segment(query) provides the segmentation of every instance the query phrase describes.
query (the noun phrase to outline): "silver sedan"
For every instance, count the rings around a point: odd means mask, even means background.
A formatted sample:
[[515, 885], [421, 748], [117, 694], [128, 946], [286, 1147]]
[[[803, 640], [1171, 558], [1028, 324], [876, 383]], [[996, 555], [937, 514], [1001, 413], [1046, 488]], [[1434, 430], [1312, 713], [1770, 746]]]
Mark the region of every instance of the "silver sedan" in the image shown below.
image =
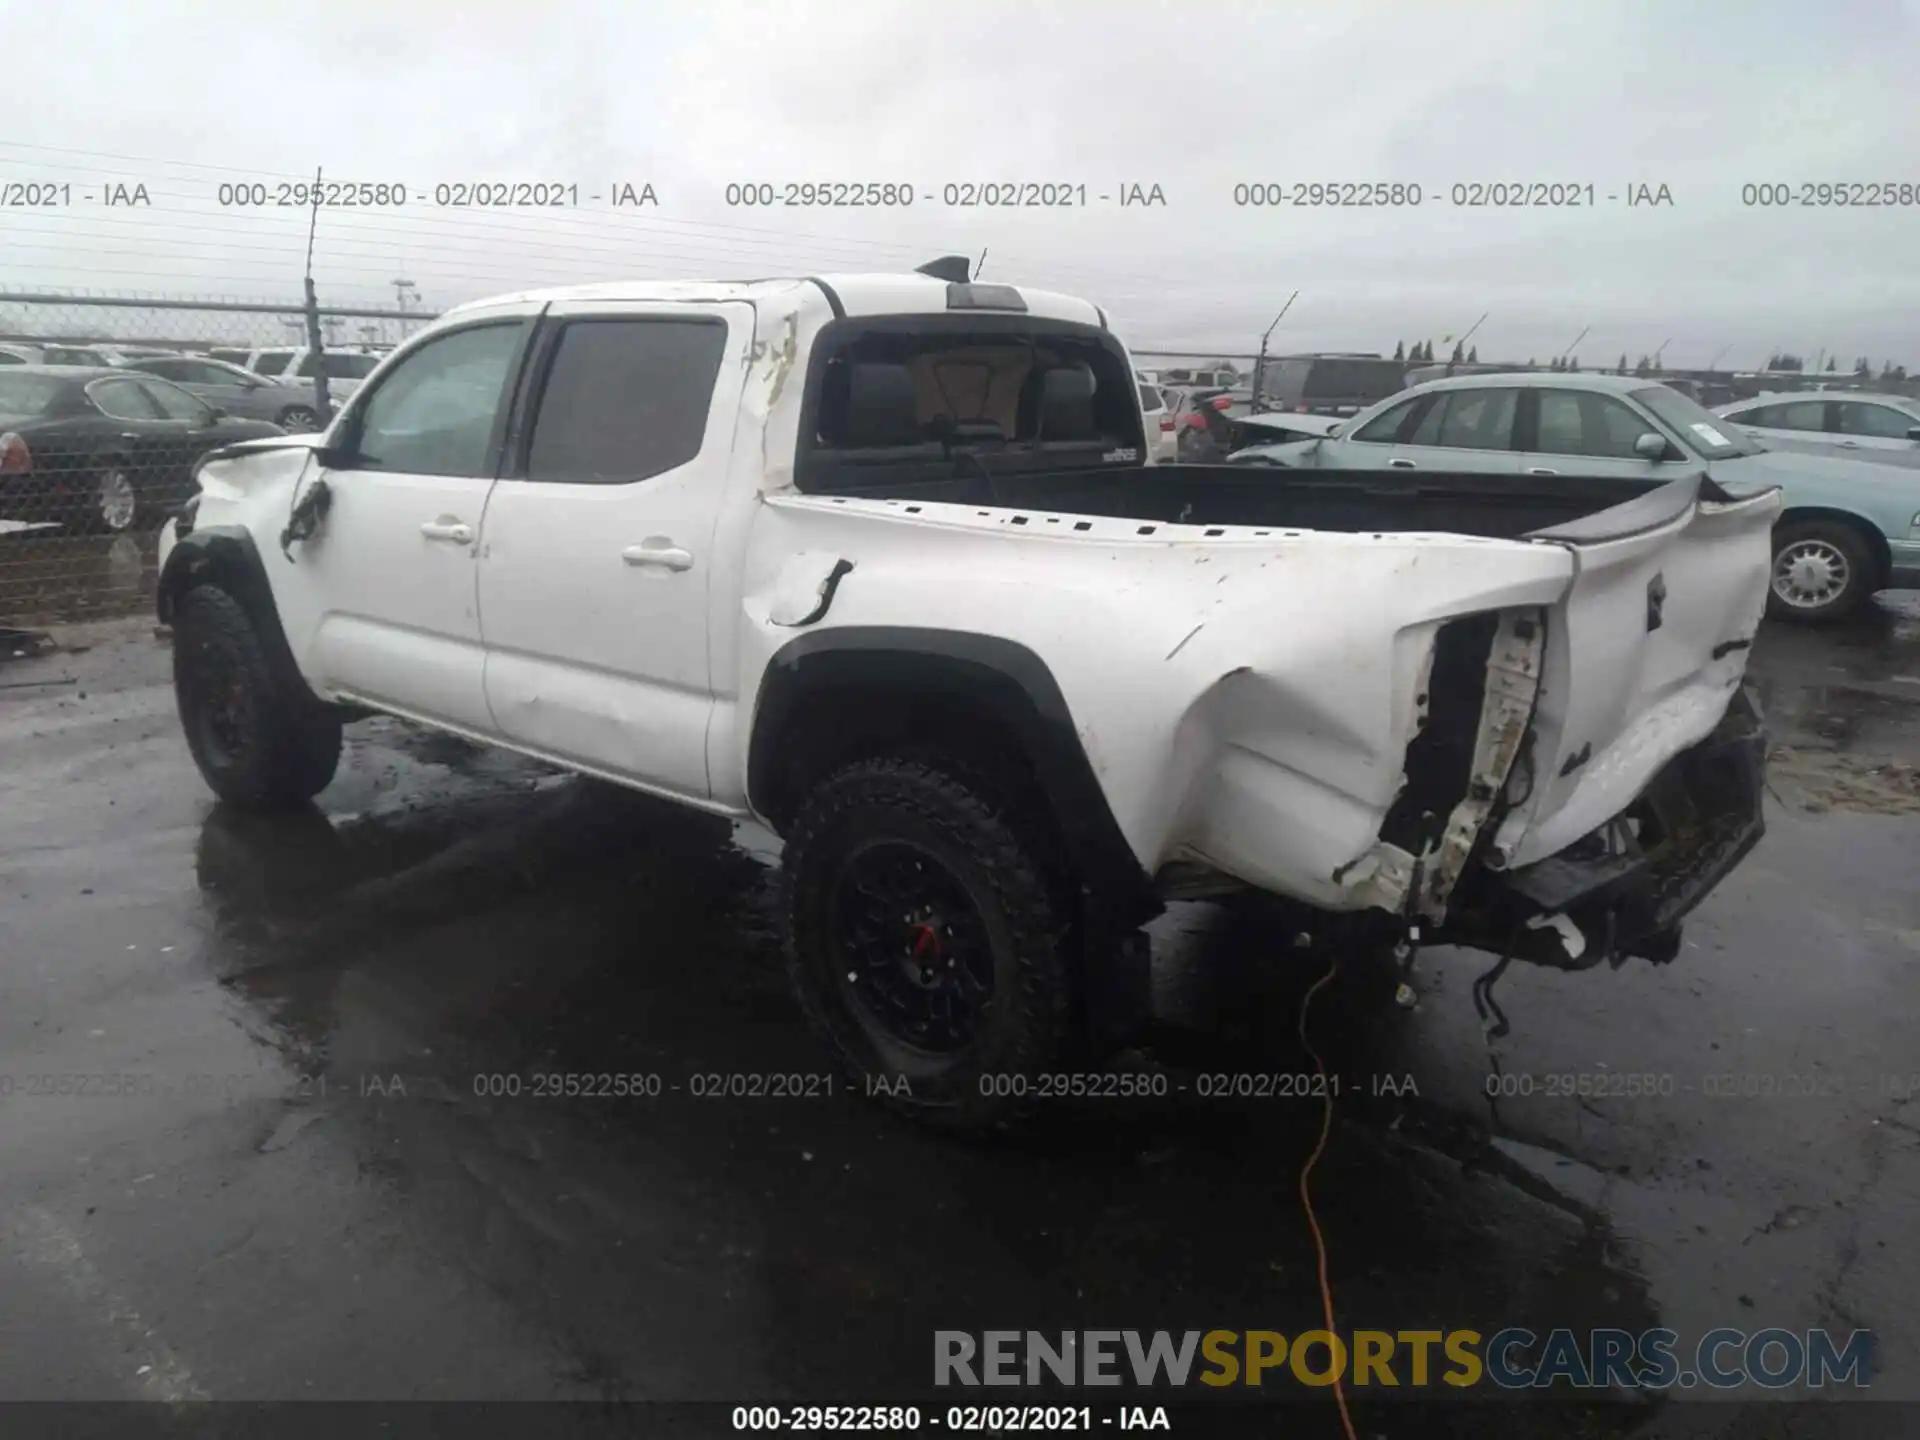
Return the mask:
[[318, 428], [318, 417], [311, 392], [274, 382], [237, 365], [203, 356], [148, 357], [128, 358], [122, 368], [139, 370], [172, 381], [214, 406], [235, 417], [268, 420], [288, 431], [305, 432]]
[[1920, 401], [1904, 395], [1843, 391], [1812, 391], [1783, 394], [1767, 394], [1719, 407], [1715, 413], [1775, 448], [1816, 453], [1844, 452], [1855, 458], [1920, 468]]

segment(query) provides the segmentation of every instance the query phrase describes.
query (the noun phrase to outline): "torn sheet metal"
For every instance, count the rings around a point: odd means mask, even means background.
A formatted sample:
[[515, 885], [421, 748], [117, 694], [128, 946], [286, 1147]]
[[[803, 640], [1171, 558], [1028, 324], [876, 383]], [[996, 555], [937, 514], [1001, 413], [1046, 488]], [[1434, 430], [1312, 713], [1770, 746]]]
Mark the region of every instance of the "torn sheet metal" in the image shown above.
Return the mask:
[[794, 554], [783, 564], [770, 593], [768, 604], [768, 619], [772, 624], [790, 628], [804, 627], [824, 617], [844, 576], [854, 569], [852, 562], [828, 552], [805, 551]]

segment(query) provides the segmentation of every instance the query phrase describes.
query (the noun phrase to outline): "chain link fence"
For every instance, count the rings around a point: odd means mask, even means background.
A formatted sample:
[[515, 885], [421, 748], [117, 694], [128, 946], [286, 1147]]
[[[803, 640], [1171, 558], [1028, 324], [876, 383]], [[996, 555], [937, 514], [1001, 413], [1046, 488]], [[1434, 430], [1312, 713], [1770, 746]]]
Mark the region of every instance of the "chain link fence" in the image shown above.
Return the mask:
[[237, 439], [318, 428], [385, 353], [433, 317], [426, 311], [336, 308], [177, 296], [124, 296], [0, 291], [0, 631], [137, 614], [152, 607], [157, 533], [167, 516], [193, 493], [192, 467], [205, 452]]

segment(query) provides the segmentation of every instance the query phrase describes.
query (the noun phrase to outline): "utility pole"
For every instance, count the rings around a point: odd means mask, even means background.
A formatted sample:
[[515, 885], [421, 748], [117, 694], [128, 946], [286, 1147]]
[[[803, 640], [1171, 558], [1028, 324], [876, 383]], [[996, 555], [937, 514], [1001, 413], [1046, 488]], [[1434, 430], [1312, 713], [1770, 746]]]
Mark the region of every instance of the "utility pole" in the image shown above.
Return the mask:
[[1486, 312], [1455, 343], [1464, 350], [1473, 333], [1477, 331], [1491, 312]]
[[1259, 413], [1264, 366], [1269, 338], [1299, 295], [1296, 289], [1262, 336], [1255, 363], [1249, 408], [1253, 413]]
[[1570, 356], [1581, 341], [1591, 330], [1590, 324], [1580, 332], [1560, 354], [1560, 358], [1564, 360]]
[[322, 184], [322, 171], [318, 166], [313, 184], [309, 235], [304, 282], [304, 304], [308, 346], [315, 359], [314, 389], [316, 412], [321, 425], [331, 422], [332, 410], [324, 357], [324, 343], [312, 267], [312, 258]]
[[407, 311], [410, 293], [418, 289], [412, 280], [404, 278], [395, 278], [390, 282], [396, 291], [397, 308], [402, 311]]
[[988, 251], [987, 247], [984, 246], [980, 257], [974, 268], [972, 279], [977, 281], [981, 272], [982, 272]]

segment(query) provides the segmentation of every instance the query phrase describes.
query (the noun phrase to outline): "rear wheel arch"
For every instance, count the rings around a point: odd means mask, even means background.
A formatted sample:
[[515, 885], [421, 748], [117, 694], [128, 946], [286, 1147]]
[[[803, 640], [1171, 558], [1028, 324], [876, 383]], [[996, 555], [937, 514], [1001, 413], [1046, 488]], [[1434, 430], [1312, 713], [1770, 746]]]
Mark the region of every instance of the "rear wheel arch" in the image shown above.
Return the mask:
[[1008, 800], [1045, 827], [1082, 886], [1097, 893], [1121, 924], [1141, 924], [1162, 909], [1151, 883], [1119, 828], [1051, 671], [1035, 652], [1002, 637], [901, 627], [845, 627], [795, 638], [771, 659], [755, 707], [748, 756], [748, 802], [778, 830], [785, 830], [814, 785], [848, 764], [881, 755], [907, 755], [994, 783]]

